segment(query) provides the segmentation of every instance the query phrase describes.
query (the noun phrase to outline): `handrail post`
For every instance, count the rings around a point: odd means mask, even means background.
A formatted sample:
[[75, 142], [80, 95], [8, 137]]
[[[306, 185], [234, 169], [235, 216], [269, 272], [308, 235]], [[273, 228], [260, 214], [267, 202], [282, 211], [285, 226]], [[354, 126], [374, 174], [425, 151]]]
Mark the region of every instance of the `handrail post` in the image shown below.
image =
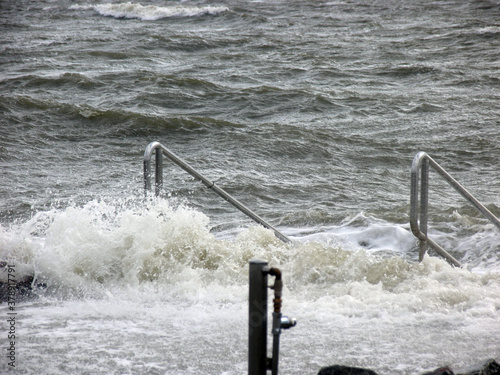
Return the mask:
[[155, 157], [155, 196], [159, 196], [163, 186], [163, 153], [161, 149], [162, 148], [156, 148]]
[[425, 237], [420, 242], [419, 261], [422, 261], [427, 251], [428, 243], [427, 239], [428, 227], [428, 203], [429, 181], [429, 163], [428, 159], [424, 159], [422, 163], [421, 170], [421, 185], [420, 208], [420, 230]]
[[158, 165], [162, 165], [162, 156], [160, 156], [160, 161], [158, 164], [158, 154], [161, 153], [161, 148], [158, 152], [158, 150], [162, 145], [158, 142], [151, 142], [145, 150], [143, 158], [144, 178], [144, 182], [145, 194], [147, 195], [151, 188], [151, 176], [152, 172], [151, 167], [151, 159], [152, 155], [156, 150], [156, 165], [155, 172], [156, 170], [155, 181], [158, 186], [158, 179], [162, 179], [162, 173], [158, 178], [159, 174], [158, 171], [163, 171], [158, 169]]
[[[428, 237], [428, 201], [429, 179], [429, 170], [432, 166], [439, 175], [445, 179], [448, 183], [452, 187], [479, 210], [484, 216], [500, 229], [500, 220], [494, 215], [437, 163], [428, 155], [424, 152], [418, 152], [414, 158], [411, 169], [410, 213], [410, 225], [412, 233], [419, 239], [420, 243], [419, 259], [421, 262], [427, 250], [428, 245], [432, 247], [437, 253], [445, 258], [451, 263], [457, 266], [461, 267], [460, 263], [440, 246]], [[420, 202], [419, 202], [418, 191], [419, 179], [418, 175], [419, 169], [421, 173]]]
[[151, 189], [150, 181], [151, 173], [151, 166], [150, 161], [145, 160], [143, 161], [144, 167], [144, 191], [146, 196]]
[[[436, 163], [424, 152], [420, 152], [414, 157], [411, 169], [411, 185], [410, 208], [410, 224], [411, 230], [414, 235], [419, 241], [420, 247], [419, 256], [419, 260], [422, 261], [429, 244], [437, 254], [442, 256], [455, 266], [461, 267], [461, 264], [443, 248], [427, 236], [428, 227], [427, 223], [428, 219], [428, 199], [429, 177], [429, 166], [435, 167]], [[418, 174], [419, 170], [421, 174], [421, 200], [419, 203], [419, 178]]]
[[[427, 233], [428, 229], [427, 223], [428, 217], [428, 198], [429, 176], [429, 166], [436, 168], [437, 163], [424, 152], [419, 152], [414, 158], [411, 169], [411, 185], [410, 208], [410, 224], [411, 230], [414, 235], [420, 242], [419, 260], [422, 261], [429, 244], [436, 253], [442, 256], [455, 266], [461, 267], [463, 265], [438, 244], [428, 237]], [[420, 169], [422, 182], [421, 183], [421, 200], [420, 205], [418, 196], [419, 188], [419, 182], [418, 173]]]

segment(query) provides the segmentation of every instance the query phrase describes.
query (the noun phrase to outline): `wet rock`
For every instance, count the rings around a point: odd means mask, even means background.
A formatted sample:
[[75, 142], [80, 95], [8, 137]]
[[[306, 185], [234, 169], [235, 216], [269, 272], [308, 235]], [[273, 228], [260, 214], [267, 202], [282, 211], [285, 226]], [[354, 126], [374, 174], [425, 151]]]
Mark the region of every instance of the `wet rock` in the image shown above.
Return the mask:
[[367, 369], [337, 365], [326, 367], [320, 369], [318, 375], [378, 375], [374, 371]]
[[[374, 371], [367, 369], [337, 365], [321, 368], [318, 375], [377, 375]], [[462, 371], [456, 375], [500, 375], [500, 366], [494, 359], [490, 359], [466, 371]], [[455, 375], [454, 371], [449, 366], [445, 366], [421, 375]]]
[[16, 301], [31, 294], [32, 288], [34, 281], [34, 271], [31, 266], [18, 263], [13, 263], [4, 261], [0, 261], [0, 301], [3, 302]]
[[481, 364], [472, 369], [460, 374], [461, 375], [500, 375], [500, 364], [499, 364], [493, 359], [489, 359]]
[[[493, 359], [491, 359], [472, 367], [465, 371], [460, 371], [457, 375], [500, 375], [500, 365]], [[421, 375], [455, 375], [454, 371], [448, 367], [442, 367], [433, 371], [425, 373]]]
[[424, 373], [423, 375], [454, 375], [454, 373], [452, 369], [446, 366], [447, 367], [442, 367], [437, 369], [433, 371]]

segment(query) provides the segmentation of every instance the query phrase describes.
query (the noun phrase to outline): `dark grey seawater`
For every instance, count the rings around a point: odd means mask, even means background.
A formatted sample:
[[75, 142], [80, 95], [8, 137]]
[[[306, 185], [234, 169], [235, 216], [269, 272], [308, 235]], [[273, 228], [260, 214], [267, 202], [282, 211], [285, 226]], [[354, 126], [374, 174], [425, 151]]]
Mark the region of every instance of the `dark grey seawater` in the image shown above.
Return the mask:
[[[2, 222], [31, 215], [30, 206], [49, 206], [54, 199], [87, 199], [92, 196], [140, 189], [141, 152], [152, 139], [162, 141], [253, 206], [258, 205], [274, 220], [290, 215], [282, 224], [289, 226], [320, 223], [337, 220], [353, 212], [376, 212], [377, 216], [404, 221], [408, 198], [408, 168], [415, 153], [424, 149], [488, 204], [499, 204], [499, 68], [499, 3], [484, 1], [384, 1], [365, 2], [283, 1], [259, 2], [144, 2], [143, 6], [196, 7], [202, 10], [190, 17], [171, 15], [153, 21], [155, 9], [131, 12], [126, 19], [116, 8], [107, 18], [99, 13], [99, 2], [50, 1], [5, 1], [1, 3], [2, 35], [1, 51], [2, 169], [1, 196], [7, 201]], [[209, 6], [223, 7], [212, 15], [202, 13]], [[440, 201], [447, 205], [458, 204], [443, 196]]]
[[[41, 348], [54, 345], [58, 351], [89, 373], [245, 373], [244, 337], [223, 336], [225, 322], [239, 332], [245, 298], [245, 258], [270, 256], [294, 277], [292, 304], [310, 323], [290, 332], [286, 373], [312, 373], [332, 361], [369, 366], [386, 373], [407, 374], [441, 365], [439, 359], [465, 366], [480, 358], [500, 356], [499, 299], [500, 233], [435, 175], [431, 175], [431, 232], [457, 257], [485, 278], [448, 270], [444, 263], [426, 265], [425, 272], [415, 264], [417, 245], [409, 233], [410, 165], [417, 151], [426, 151], [498, 216], [500, 211], [500, 3], [496, 0], [429, 0], [145, 1], [141, 2], [46, 0], [4, 0], [0, 2], [0, 255], [31, 264], [56, 291], [24, 312], [25, 332], [34, 338], [19, 345], [27, 374], [49, 367], [53, 374], [76, 370], [52, 360]], [[183, 202], [194, 209], [192, 220], [161, 207], [158, 216], [180, 221], [179, 228], [170, 232], [138, 209], [143, 197], [142, 156], [148, 143], [157, 139], [281, 230], [303, 243], [313, 242], [312, 248], [287, 250], [275, 243], [270, 251], [265, 233], [244, 231], [254, 224], [174, 166], [165, 165], [165, 205]], [[108, 339], [118, 348], [123, 335], [126, 343], [142, 342], [148, 324], [167, 325], [177, 349], [172, 349], [161, 334], [143, 341], [144, 353], [101, 347], [101, 359], [93, 364], [86, 361], [97, 341]], [[92, 327], [95, 311], [107, 338], [96, 335], [78, 351], [66, 351], [65, 344]], [[212, 320], [215, 332], [204, 339], [203, 350], [182, 335], [183, 318], [189, 320], [191, 338], [200, 334], [201, 316]], [[163, 271], [166, 285], [177, 285], [167, 298], [142, 281], [156, 278]], [[120, 285], [131, 277], [139, 285], [117, 297], [105, 285]], [[178, 275], [155, 257], [167, 248], [170, 259], [179, 262]], [[390, 347], [399, 338], [393, 329], [404, 330], [403, 340], [420, 335], [415, 345]], [[193, 352], [205, 359], [192, 368], [180, 357]], [[340, 333], [349, 345], [331, 341], [338, 322], [347, 329]], [[209, 360], [213, 340], [223, 342], [217, 362]], [[375, 324], [377, 333], [363, 345], [357, 339]], [[323, 300], [325, 284], [339, 282], [329, 301]], [[337, 318], [324, 326], [309, 310], [303, 296], [325, 320]], [[148, 310], [135, 301], [144, 290], [156, 297], [147, 298]], [[205, 226], [204, 214], [211, 219], [208, 231], [190, 231], [190, 224]], [[85, 302], [83, 287], [106, 300]], [[179, 255], [183, 251], [206, 245], [203, 254]], [[323, 344], [310, 341], [311, 326], [319, 332]], [[135, 253], [152, 248], [139, 267]], [[144, 327], [135, 326], [135, 317], [144, 314]], [[212, 297], [217, 301], [205, 308], [198, 303]], [[226, 267], [234, 271], [233, 277], [215, 271]], [[468, 335], [448, 334], [451, 325]], [[117, 310], [122, 297], [126, 300], [124, 313]], [[355, 275], [335, 270], [353, 267]], [[335, 253], [354, 250], [353, 258]], [[69, 298], [71, 302], [52, 302], [51, 298]], [[172, 354], [167, 365], [163, 363], [165, 351]], [[166, 308], [174, 322], [161, 317]], [[301, 352], [305, 342], [311, 349], [309, 355]], [[223, 357], [234, 348], [236, 359]], [[231, 240], [242, 230], [244, 239]], [[434, 305], [439, 317], [426, 309]], [[58, 293], [68, 283], [72, 290]], [[237, 272], [226, 258], [235, 260]], [[151, 245], [151, 237], [163, 239]]]

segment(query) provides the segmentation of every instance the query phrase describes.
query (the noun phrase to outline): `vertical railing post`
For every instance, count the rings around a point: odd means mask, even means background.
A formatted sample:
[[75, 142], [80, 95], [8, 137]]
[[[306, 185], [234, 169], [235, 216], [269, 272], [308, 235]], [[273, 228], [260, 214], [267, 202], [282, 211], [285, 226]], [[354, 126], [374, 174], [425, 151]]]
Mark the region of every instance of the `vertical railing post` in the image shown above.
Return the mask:
[[248, 375], [265, 375], [267, 370], [267, 300], [268, 296], [267, 291], [267, 287], [268, 263], [260, 260], [250, 260], [249, 281], [249, 332], [248, 367]]
[[155, 196], [159, 196], [163, 186], [163, 153], [161, 147], [157, 147], [159, 148], [156, 148], [155, 157]]
[[429, 159], [424, 159], [422, 163], [421, 170], [421, 188], [419, 214], [420, 212], [420, 231], [425, 235], [425, 239], [420, 239], [419, 261], [422, 261], [427, 251], [428, 245], [427, 237], [428, 229], [428, 213], [429, 179]]
[[[155, 151], [156, 155], [155, 173], [155, 183], [157, 187], [162, 185], [163, 157], [161, 148], [161, 144], [158, 142], [151, 142], [146, 148], [144, 154], [143, 160], [144, 172], [144, 182], [145, 194], [146, 196], [150, 190], [151, 192], [151, 174], [152, 176], [151, 159], [152, 155]], [[158, 195], [159, 193], [159, 189], [155, 187], [155, 194]]]
[[143, 162], [144, 166], [144, 191], [146, 196], [151, 189], [151, 185], [150, 183], [151, 177], [151, 165], [150, 160], [146, 160], [146, 158]]

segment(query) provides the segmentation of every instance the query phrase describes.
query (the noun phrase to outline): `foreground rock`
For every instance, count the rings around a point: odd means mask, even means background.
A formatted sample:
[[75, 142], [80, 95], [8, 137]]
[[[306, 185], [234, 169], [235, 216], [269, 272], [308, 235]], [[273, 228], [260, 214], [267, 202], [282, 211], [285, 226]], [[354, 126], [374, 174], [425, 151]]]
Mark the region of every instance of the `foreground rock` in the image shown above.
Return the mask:
[[476, 370], [471, 370], [465, 373], [464, 375], [500, 375], [500, 364], [498, 364], [495, 360], [491, 359], [485, 362], [484, 362], [482, 366], [478, 367], [478, 369]]
[[323, 368], [319, 371], [318, 375], [378, 375], [374, 371], [367, 369], [337, 365], [332, 366]]
[[[469, 371], [456, 373], [449, 367], [442, 367], [433, 371], [427, 372], [421, 375], [500, 375], [500, 365], [494, 360], [492, 359], [475, 366]], [[337, 365], [321, 368], [318, 375], [378, 375], [374, 371], [367, 369], [352, 367]]]

